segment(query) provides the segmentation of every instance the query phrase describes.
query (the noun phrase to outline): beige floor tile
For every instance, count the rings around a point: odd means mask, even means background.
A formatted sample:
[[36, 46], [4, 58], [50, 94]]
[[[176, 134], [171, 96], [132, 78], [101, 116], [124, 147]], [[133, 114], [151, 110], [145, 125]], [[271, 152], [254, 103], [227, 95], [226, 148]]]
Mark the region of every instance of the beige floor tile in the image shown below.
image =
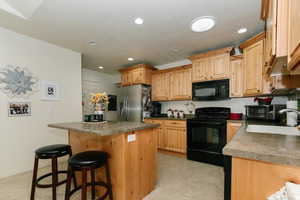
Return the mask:
[[[198, 162], [190, 161], [185, 159], [162, 154], [159, 154], [158, 158], [159, 178], [158, 182], [154, 191], [144, 198], [144, 200], [223, 200], [224, 182], [224, 177], [223, 168]], [[20, 174], [6, 178], [0, 180], [0, 200], [28, 200], [30, 191], [32, 172], [29, 172]], [[41, 189], [37, 188], [36, 193], [36, 200], [52, 200], [51, 189]], [[64, 196], [65, 186], [63, 185], [58, 188], [58, 200], [63, 200]], [[47, 167], [39, 170], [39, 174], [43, 174], [49, 171], [50, 167]], [[71, 200], [80, 200], [80, 195], [78, 192]], [[66, 165], [60, 163], [60, 168], [62, 169], [66, 167]], [[64, 176], [60, 176], [60, 180], [64, 178]], [[51, 182], [50, 179], [44, 182]]]

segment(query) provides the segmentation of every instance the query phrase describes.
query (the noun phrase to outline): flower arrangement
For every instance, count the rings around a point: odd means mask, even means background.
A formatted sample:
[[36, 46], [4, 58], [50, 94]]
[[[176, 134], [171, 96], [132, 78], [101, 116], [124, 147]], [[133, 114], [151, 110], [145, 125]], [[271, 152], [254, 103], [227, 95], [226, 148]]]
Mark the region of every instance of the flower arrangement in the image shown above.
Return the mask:
[[109, 98], [107, 94], [104, 92], [102, 93], [92, 93], [91, 96], [90, 101], [93, 105], [94, 103], [95, 109], [95, 114], [99, 114], [103, 113], [100, 111], [105, 111], [105, 107], [107, 106], [109, 102]]
[[104, 92], [102, 93], [92, 93], [91, 96], [90, 102], [94, 104], [101, 103], [106, 104], [106, 106], [109, 102], [109, 100], [108, 95]]

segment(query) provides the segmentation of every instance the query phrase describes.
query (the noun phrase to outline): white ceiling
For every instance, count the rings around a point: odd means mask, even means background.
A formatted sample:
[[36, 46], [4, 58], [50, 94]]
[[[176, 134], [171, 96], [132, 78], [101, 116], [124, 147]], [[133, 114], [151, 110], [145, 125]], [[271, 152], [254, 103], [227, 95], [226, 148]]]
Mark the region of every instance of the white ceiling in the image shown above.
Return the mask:
[[[45, 0], [28, 21], [0, 10], [0, 26], [67, 48], [83, 53], [83, 67], [96, 70], [98, 65], [104, 66], [103, 72], [114, 73], [120, 68], [143, 62], [154, 65], [160, 65], [184, 59], [189, 56], [207, 50], [236, 44], [263, 30], [264, 24], [259, 18], [261, 0]], [[204, 33], [195, 33], [190, 30], [189, 25], [194, 18], [207, 15], [215, 16], [217, 20], [216, 28]], [[137, 17], [144, 18], [144, 24], [140, 26], [134, 24], [133, 20]], [[237, 34], [237, 30], [242, 27], [248, 28], [248, 33], [241, 35]], [[87, 45], [90, 40], [98, 42], [96, 46]], [[127, 57], [135, 57], [135, 62], [128, 62]]]

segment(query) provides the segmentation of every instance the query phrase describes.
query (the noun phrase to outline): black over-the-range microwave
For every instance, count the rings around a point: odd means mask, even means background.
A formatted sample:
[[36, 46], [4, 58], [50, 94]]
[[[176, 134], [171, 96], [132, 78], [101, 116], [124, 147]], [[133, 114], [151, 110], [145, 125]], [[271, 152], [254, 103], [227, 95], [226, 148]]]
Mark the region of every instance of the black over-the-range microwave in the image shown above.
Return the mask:
[[229, 99], [229, 79], [226, 79], [222, 80], [209, 81], [201, 82], [197, 82], [192, 84], [192, 97], [193, 101], [203, 101], [216, 100], [220, 100]]

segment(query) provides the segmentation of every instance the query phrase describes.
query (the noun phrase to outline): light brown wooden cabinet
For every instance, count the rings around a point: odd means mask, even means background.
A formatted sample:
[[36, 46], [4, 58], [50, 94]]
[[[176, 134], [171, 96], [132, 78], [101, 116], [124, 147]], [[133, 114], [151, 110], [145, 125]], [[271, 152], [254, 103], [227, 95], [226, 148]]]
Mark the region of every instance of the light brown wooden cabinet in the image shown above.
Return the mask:
[[289, 5], [287, 6], [289, 7], [288, 14], [288, 66], [289, 70], [297, 70], [300, 72], [299, 68], [300, 68], [300, 17], [300, 12], [299, 14], [300, 6], [300, 1], [298, 0], [287, 0]]
[[242, 122], [238, 122], [239, 121], [235, 122], [228, 122], [227, 125], [227, 143], [231, 141], [231, 140], [235, 135], [240, 128], [241, 128], [242, 124]]
[[191, 67], [188, 67], [190, 68], [176, 70], [171, 72], [170, 73], [170, 99], [173, 100], [187, 100], [192, 98], [192, 83], [191, 78], [192, 74]]
[[191, 69], [191, 65], [185, 65], [187, 66], [183, 66], [165, 70], [159, 70], [155, 72], [153, 72], [152, 77], [152, 100], [155, 101], [180, 100], [189, 100], [193, 97], [191, 97], [192, 89], [191, 90], [192, 85], [191, 78], [192, 74]]
[[152, 76], [152, 101], [165, 101], [169, 100], [170, 83], [169, 81], [170, 75], [169, 73], [165, 73], [159, 72], [157, 73], [153, 73]]
[[229, 78], [229, 76], [230, 68], [229, 70], [230, 64], [230, 57], [229, 53], [224, 53], [226, 54], [223, 54], [211, 57], [212, 66], [212, 70], [210, 78], [212, 80], [220, 79], [224, 79]]
[[119, 70], [121, 74], [121, 84], [122, 86], [126, 86], [138, 84], [144, 84], [151, 85], [151, 79], [152, 71], [154, 71], [156, 69], [151, 66], [144, 64], [140, 64], [134, 66]]
[[208, 58], [202, 58], [193, 61], [192, 74], [192, 81], [195, 82], [207, 81], [208, 80], [210, 75], [209, 70], [210, 70], [212, 65], [211, 64], [211, 60]]
[[228, 48], [227, 48], [216, 50], [201, 54], [195, 55], [188, 58], [193, 61], [192, 62], [192, 82], [199, 82], [213, 80], [224, 79], [229, 78], [230, 74], [230, 57], [229, 52], [230, 52], [232, 48], [230, 47]]
[[243, 59], [241, 58], [232, 58], [232, 60], [230, 62], [230, 97], [242, 97], [244, 88], [243, 89], [244, 81], [244, 74]]
[[263, 62], [264, 40], [261, 40], [249, 46], [244, 49], [244, 57], [243, 61], [244, 69], [244, 96], [253, 96], [262, 94], [263, 80], [263, 70], [264, 64]]
[[285, 184], [287, 182], [292, 182], [298, 184], [300, 183], [300, 168], [298, 167], [289, 166], [276, 164], [253, 160], [249, 160], [240, 158], [232, 157], [232, 166], [231, 199], [234, 200], [264, 200], [281, 189]]
[[144, 123], [154, 123], [162, 125], [155, 131], [157, 131], [158, 139], [158, 149], [164, 150], [181, 153], [186, 153], [186, 147], [187, 149], [186, 142], [187, 144], [186, 133], [186, 121], [178, 120], [159, 120], [145, 119]]

